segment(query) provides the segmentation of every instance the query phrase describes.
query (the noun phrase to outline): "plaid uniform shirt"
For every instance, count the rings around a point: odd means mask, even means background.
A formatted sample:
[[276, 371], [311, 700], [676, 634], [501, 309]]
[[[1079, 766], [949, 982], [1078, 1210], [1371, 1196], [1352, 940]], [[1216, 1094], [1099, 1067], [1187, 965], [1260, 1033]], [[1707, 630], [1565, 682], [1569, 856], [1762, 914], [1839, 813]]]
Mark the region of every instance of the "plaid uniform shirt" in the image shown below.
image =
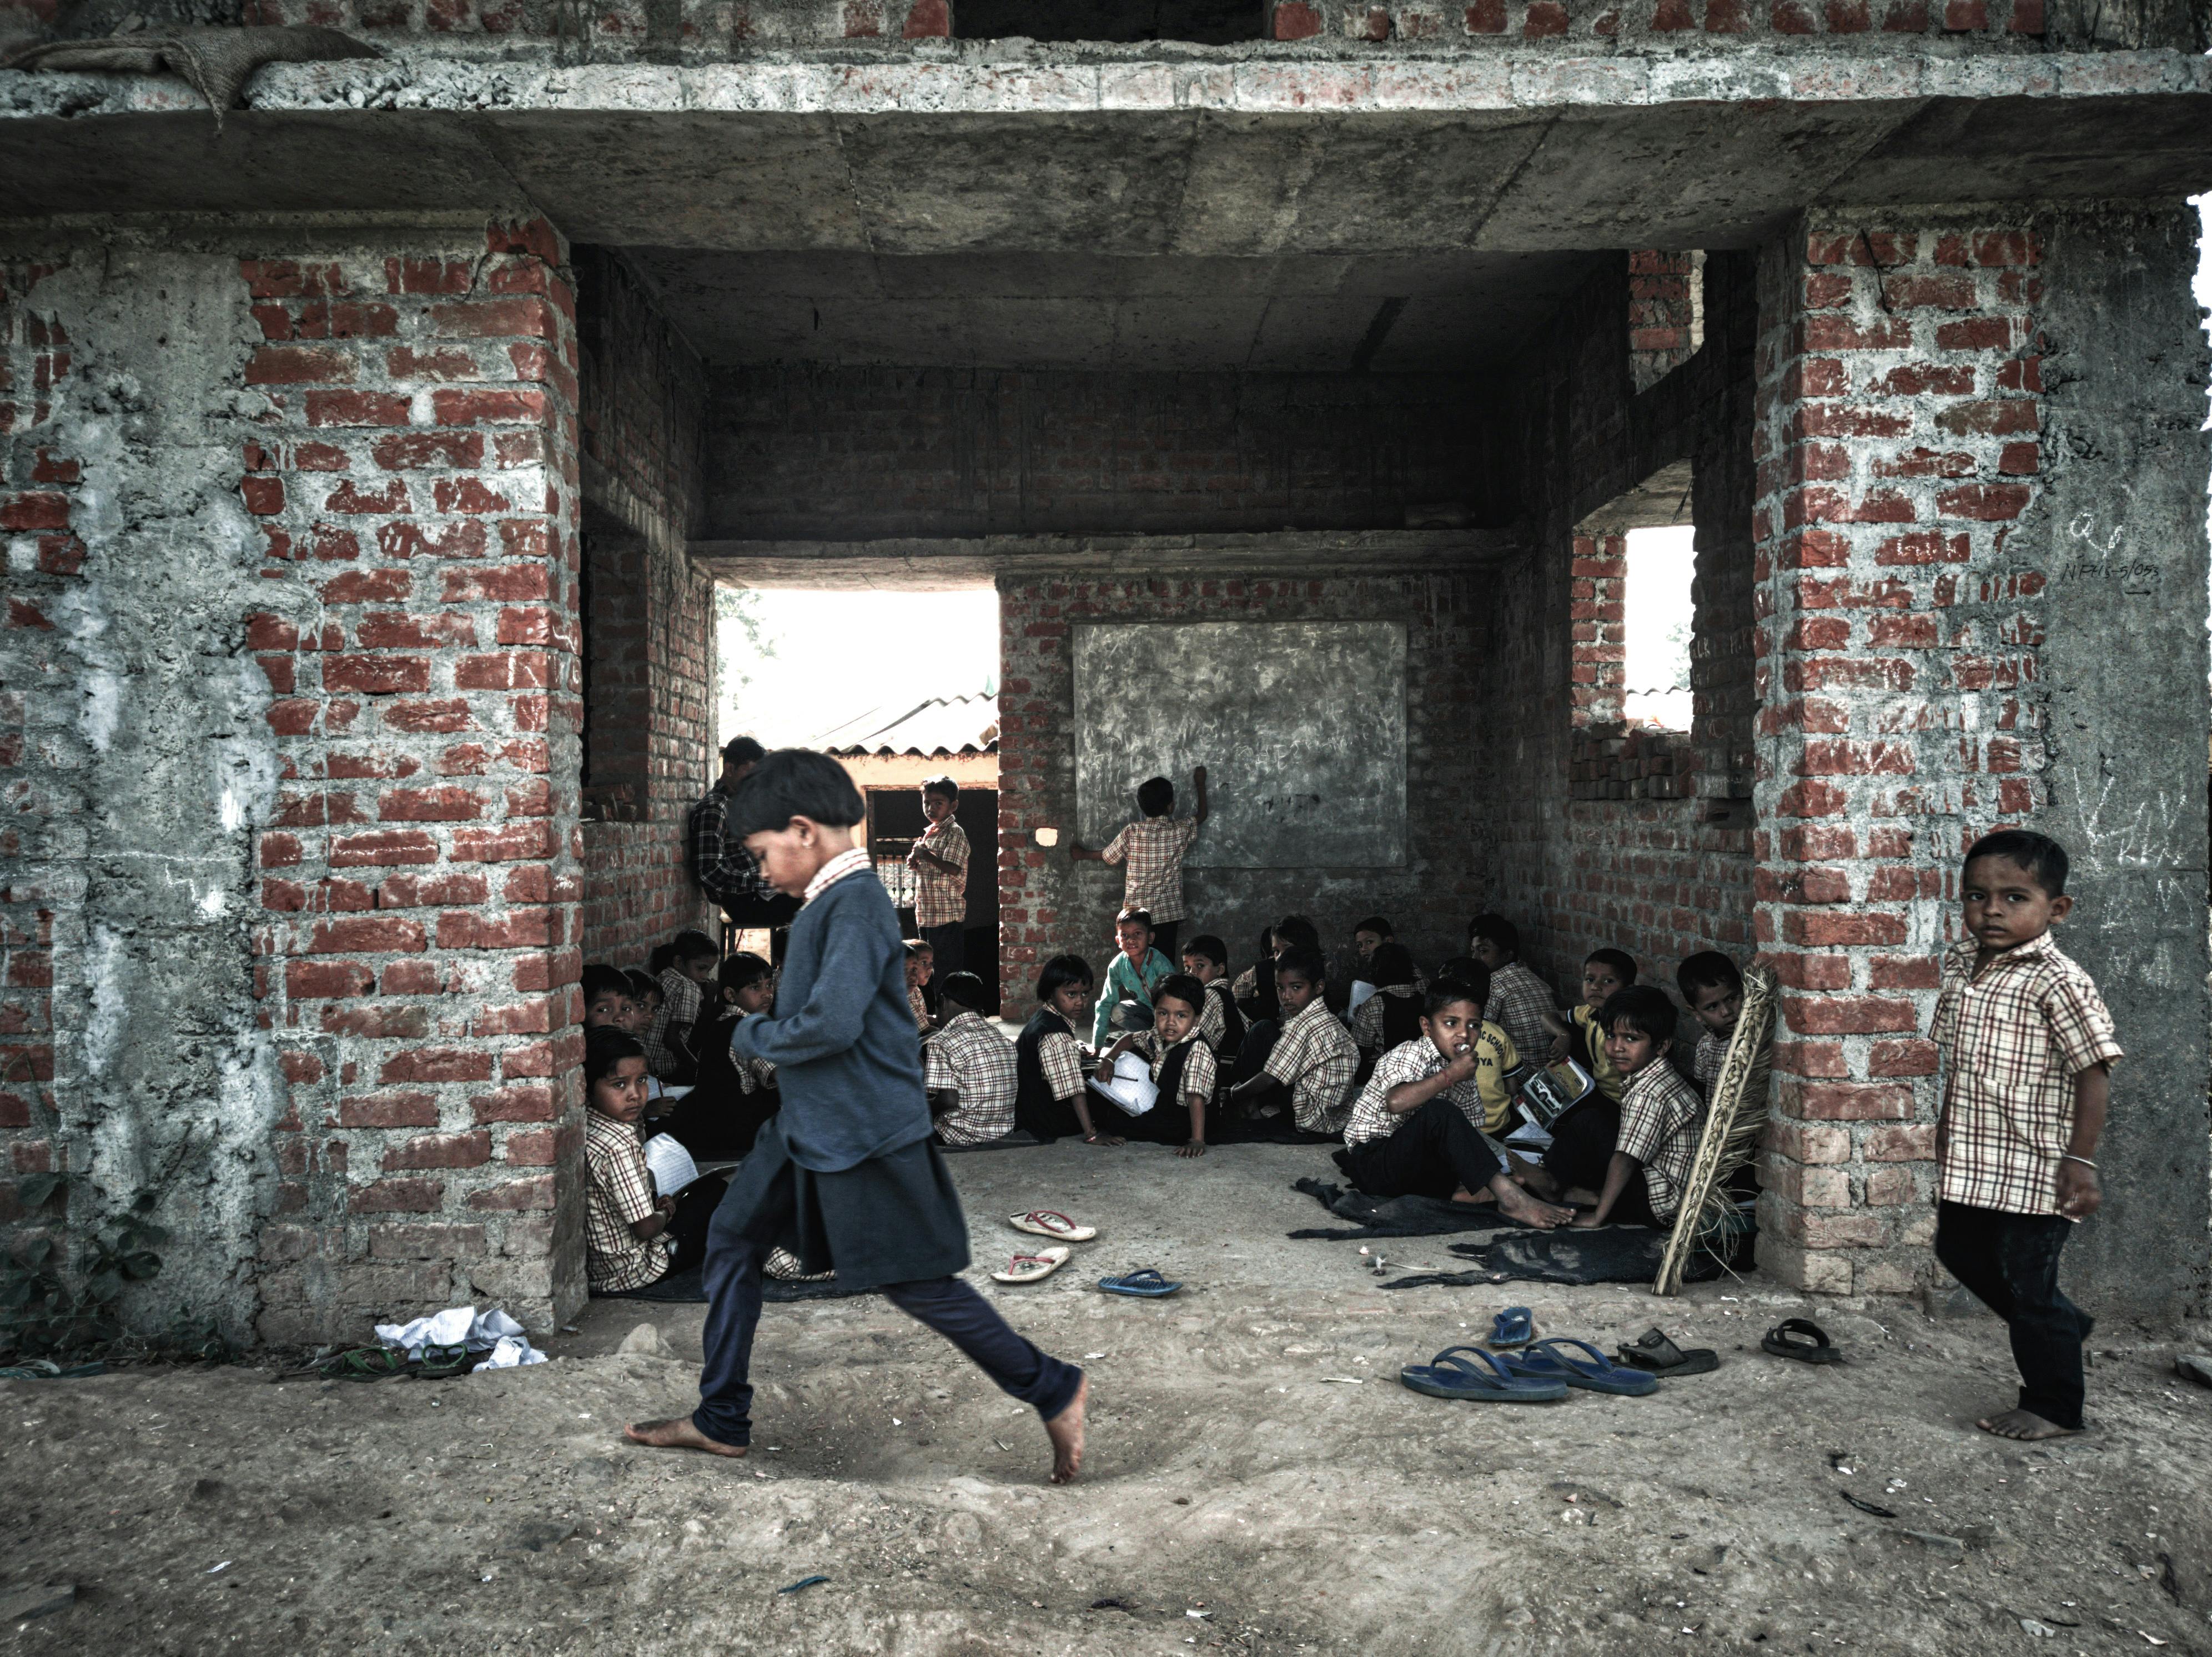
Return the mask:
[[[1347, 1148], [1389, 1137], [1402, 1125], [1408, 1113], [1393, 1113], [1388, 1107], [1388, 1095], [1399, 1086], [1430, 1080], [1446, 1068], [1446, 1060], [1426, 1036], [1395, 1045], [1382, 1056], [1353, 1106], [1343, 1134]], [[1471, 1077], [1436, 1095], [1454, 1104], [1480, 1128], [1483, 1112], [1475, 1079]]]
[[726, 828], [728, 796], [719, 782], [689, 809], [686, 828], [687, 850], [690, 871], [709, 899], [724, 908], [748, 900], [769, 899], [776, 895], [750, 852], [740, 844], [728, 843]]
[[977, 1014], [964, 1011], [947, 1022], [924, 1046], [925, 1082], [929, 1091], [952, 1090], [957, 1096], [955, 1108], [934, 1118], [937, 1135], [947, 1144], [972, 1145], [1000, 1138], [1013, 1128], [1018, 1083], [1015, 1045]]
[[1226, 1020], [1222, 1010], [1220, 998], [1212, 994], [1210, 986], [1204, 996], [1196, 1033], [1217, 1055], [1226, 1035]]
[[1382, 1000], [1385, 996], [1417, 996], [1423, 993], [1425, 985], [1406, 984], [1377, 987], [1376, 994], [1369, 997], [1352, 1015], [1351, 1027], [1356, 1045], [1364, 1052], [1377, 1052], [1384, 1044], [1384, 1009]]
[[917, 928], [931, 928], [964, 922], [966, 910], [965, 892], [971, 846], [963, 828], [951, 819], [933, 828], [915, 844], [921, 850], [959, 866], [960, 874], [947, 874], [927, 862], [919, 861], [914, 865], [916, 884], [915, 905]]
[[1662, 1219], [1670, 1219], [1679, 1207], [1681, 1188], [1686, 1184], [1696, 1159], [1705, 1109], [1704, 1099], [1669, 1062], [1659, 1058], [1627, 1079], [1621, 1101], [1621, 1116], [1614, 1148], [1643, 1165], [1648, 1198], [1654, 1215]]
[[1086, 1083], [1081, 1052], [1073, 1034], [1054, 1030], [1041, 1039], [1036, 1048], [1042, 1075], [1056, 1100], [1066, 1100], [1083, 1093]]
[[665, 1233], [650, 1240], [637, 1238], [630, 1226], [656, 1213], [653, 1182], [635, 1128], [587, 1108], [584, 1146], [587, 1175], [586, 1210], [586, 1273], [588, 1288], [605, 1294], [634, 1289], [659, 1280], [668, 1270], [674, 1240]]
[[1694, 1054], [1692, 1066], [1694, 1076], [1701, 1093], [1709, 1104], [1732, 1036], [1706, 1030], [1701, 1036]]
[[1346, 1027], [1317, 996], [1304, 1009], [1285, 1023], [1264, 1071], [1291, 1090], [1295, 1124], [1306, 1131], [1334, 1134], [1342, 1130], [1352, 1108], [1346, 1095], [1358, 1069], [1358, 1051]]
[[1127, 862], [1124, 908], [1146, 910], [1155, 923], [1178, 921], [1186, 917], [1182, 881], [1182, 860], [1200, 826], [1194, 819], [1149, 818], [1127, 825], [1101, 854], [1109, 864]]
[[[1183, 1100], [1194, 1094], [1201, 1095], [1210, 1108], [1215, 1092], [1218, 1071], [1214, 1051], [1196, 1030], [1179, 1045], [1189, 1048], [1181, 1076], [1181, 1091]], [[1151, 1077], [1156, 1085], [1159, 1082], [1167, 1058], [1175, 1048], [1163, 1045], [1155, 1031], [1136, 1032], [1132, 1049], [1144, 1054], [1149, 1059]]]
[[2049, 934], [1996, 956], [1976, 974], [1978, 945], [1967, 940], [1946, 951], [1933, 1029], [1944, 1072], [1942, 1152], [1938, 1192], [1942, 1200], [2022, 1214], [2056, 1214], [2056, 1174], [2074, 1123], [2075, 1080], [2082, 1071], [2123, 1057], [2111, 1016], [2091, 978], [2057, 947]]
[[1516, 960], [1498, 969], [1490, 976], [1490, 991], [1484, 1014], [1486, 1020], [1501, 1026], [1520, 1053], [1539, 1057], [1547, 1052], [1552, 1038], [1544, 1023], [1544, 1015], [1556, 1011], [1556, 1002], [1550, 989], [1535, 973]]
[[696, 1024], [702, 1002], [702, 988], [672, 966], [664, 970], [659, 978], [663, 991], [663, 1005], [653, 1020], [642, 1040], [651, 1075], [665, 1077], [674, 1074], [683, 1063], [683, 1056], [668, 1044], [671, 1033], [688, 1032]]

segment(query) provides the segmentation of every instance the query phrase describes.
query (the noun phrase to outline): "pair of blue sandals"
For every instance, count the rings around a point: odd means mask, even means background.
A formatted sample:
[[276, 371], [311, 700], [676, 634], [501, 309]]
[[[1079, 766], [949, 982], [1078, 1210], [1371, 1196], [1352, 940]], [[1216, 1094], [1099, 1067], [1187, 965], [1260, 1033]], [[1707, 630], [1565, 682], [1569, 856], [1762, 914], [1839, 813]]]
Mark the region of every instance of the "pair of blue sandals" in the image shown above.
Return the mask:
[[1560, 1337], [1534, 1340], [1533, 1314], [1527, 1307], [1509, 1307], [1495, 1316], [1487, 1349], [1465, 1345], [1450, 1347], [1436, 1355], [1428, 1364], [1407, 1366], [1400, 1371], [1401, 1384], [1411, 1390], [1440, 1398], [1495, 1402], [1549, 1402], [1565, 1398], [1571, 1388], [1622, 1396], [1646, 1396], [1658, 1390], [1658, 1375], [1613, 1363], [1597, 1347], [1581, 1340]]

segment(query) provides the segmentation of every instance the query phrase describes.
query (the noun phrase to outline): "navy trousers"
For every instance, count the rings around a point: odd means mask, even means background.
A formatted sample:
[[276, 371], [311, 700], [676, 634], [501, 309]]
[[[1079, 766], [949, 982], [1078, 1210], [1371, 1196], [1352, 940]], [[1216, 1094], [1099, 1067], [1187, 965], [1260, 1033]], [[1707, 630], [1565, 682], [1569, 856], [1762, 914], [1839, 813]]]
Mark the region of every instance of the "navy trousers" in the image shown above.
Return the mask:
[[933, 953], [933, 969], [929, 984], [933, 997], [940, 990], [945, 978], [952, 973], [964, 970], [964, 928], [963, 923], [956, 922], [942, 925], [919, 929], [921, 939], [930, 946]]
[[1947, 1270], [2008, 1325], [2013, 1354], [2021, 1377], [2019, 1406], [2061, 1428], [2081, 1429], [2085, 1391], [2082, 1346], [2094, 1327], [2094, 1319], [2069, 1301], [2057, 1282], [2059, 1256], [2075, 1223], [2063, 1215], [2017, 1214], [1942, 1200], [1938, 1205], [1935, 1253]]
[[[772, 1200], [738, 1209], [726, 1202], [717, 1212], [708, 1231], [703, 1278], [709, 1305], [705, 1323], [700, 1404], [691, 1419], [701, 1432], [719, 1443], [749, 1446], [750, 1435], [750, 1358], [762, 1307], [762, 1265], [771, 1246], [793, 1221], [796, 1201], [788, 1172], [774, 1186]], [[945, 1337], [972, 1360], [1007, 1394], [1036, 1408], [1045, 1421], [1056, 1416], [1073, 1401], [1083, 1379], [1081, 1369], [1044, 1353], [1010, 1327], [990, 1304], [963, 1279], [945, 1276], [920, 1281], [882, 1284], [881, 1291], [902, 1311]]]

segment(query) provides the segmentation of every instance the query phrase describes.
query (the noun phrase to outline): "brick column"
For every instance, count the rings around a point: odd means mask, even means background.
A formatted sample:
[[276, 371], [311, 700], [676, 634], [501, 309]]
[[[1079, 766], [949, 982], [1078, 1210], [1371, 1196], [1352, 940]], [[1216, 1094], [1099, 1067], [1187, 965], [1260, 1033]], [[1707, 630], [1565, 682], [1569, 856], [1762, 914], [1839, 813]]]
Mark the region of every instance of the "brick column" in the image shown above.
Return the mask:
[[1777, 1044], [1777, 1118], [1762, 1164], [1760, 1262], [1786, 1282], [1835, 1293], [1904, 1291], [1929, 1274], [1935, 1052], [1926, 1039], [1940, 948], [1949, 940], [1957, 856], [1972, 835], [2031, 815], [2042, 801], [2040, 718], [2030, 695], [2039, 668], [2044, 577], [2008, 535], [2040, 493], [2039, 241], [2018, 226], [1813, 218], [1766, 253], [1762, 268], [1755, 460], [1759, 681], [1757, 935], [1785, 987]]
[[544, 222], [495, 228], [475, 244], [323, 259], [247, 258], [238, 267], [264, 338], [243, 376], [266, 409], [246, 453], [242, 500], [264, 534], [265, 609], [248, 620], [248, 641], [276, 698], [266, 717], [280, 739], [283, 786], [276, 816], [258, 838], [258, 991], [292, 1093], [277, 1153], [283, 1182], [262, 1241], [264, 1338], [356, 1335], [366, 1314], [494, 1299], [540, 1325], [581, 1301], [578, 973], [577, 484], [574, 308], [558, 237]]

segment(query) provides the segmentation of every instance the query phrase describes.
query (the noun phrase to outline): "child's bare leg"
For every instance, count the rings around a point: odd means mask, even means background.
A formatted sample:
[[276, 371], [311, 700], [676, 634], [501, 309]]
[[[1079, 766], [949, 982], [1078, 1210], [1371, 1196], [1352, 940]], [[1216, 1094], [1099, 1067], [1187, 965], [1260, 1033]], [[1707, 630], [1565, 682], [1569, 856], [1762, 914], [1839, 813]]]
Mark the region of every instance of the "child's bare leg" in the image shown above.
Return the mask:
[[2021, 1441], [2033, 1441], [2078, 1435], [2082, 1429], [2062, 1427], [2024, 1408], [2014, 1408], [1977, 1421], [1978, 1427], [1997, 1436]]
[[1065, 1483], [1073, 1481], [1079, 1474], [1084, 1454], [1088, 1384], [1087, 1375], [1083, 1378], [1073, 1399], [1060, 1412], [1044, 1423], [1054, 1450], [1053, 1483]]
[[1078, 1381], [1072, 1398], [1044, 1423], [1054, 1448], [1053, 1483], [1065, 1483], [1075, 1478], [1083, 1454], [1087, 1380], [1079, 1370], [1044, 1354], [1009, 1326], [992, 1306], [963, 1280], [948, 1276], [881, 1286], [892, 1303], [954, 1343], [1009, 1395], [1043, 1410], [1061, 1392], [1069, 1374]]
[[1528, 1161], [1516, 1154], [1509, 1153], [1508, 1172], [1523, 1188], [1542, 1198], [1556, 1201], [1561, 1195], [1560, 1183], [1555, 1176], [1540, 1164]]
[[687, 1448], [731, 1458], [744, 1458], [747, 1453], [746, 1447], [725, 1444], [706, 1436], [687, 1416], [629, 1423], [623, 1428], [624, 1436], [632, 1441], [653, 1447]]
[[1502, 1172], [1490, 1183], [1489, 1191], [1495, 1197], [1500, 1213], [1530, 1226], [1547, 1229], [1568, 1223], [1573, 1217], [1571, 1210], [1537, 1198], [1513, 1179], [1511, 1176]]

